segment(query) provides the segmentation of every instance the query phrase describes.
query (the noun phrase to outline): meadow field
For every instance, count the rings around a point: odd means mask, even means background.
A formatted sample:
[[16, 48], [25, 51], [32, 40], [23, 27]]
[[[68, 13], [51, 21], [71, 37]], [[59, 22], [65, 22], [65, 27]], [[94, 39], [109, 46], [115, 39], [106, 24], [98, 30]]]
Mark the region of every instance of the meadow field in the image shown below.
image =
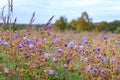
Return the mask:
[[107, 32], [99, 32], [101, 33], [93, 32], [87, 32], [65, 31], [56, 31], [51, 29], [45, 30], [40, 29], [37, 31], [33, 29], [29, 30], [25, 29], [27, 30], [14, 31], [8, 30], [4, 31], [0, 31], [0, 80], [120, 80], [120, 35]]

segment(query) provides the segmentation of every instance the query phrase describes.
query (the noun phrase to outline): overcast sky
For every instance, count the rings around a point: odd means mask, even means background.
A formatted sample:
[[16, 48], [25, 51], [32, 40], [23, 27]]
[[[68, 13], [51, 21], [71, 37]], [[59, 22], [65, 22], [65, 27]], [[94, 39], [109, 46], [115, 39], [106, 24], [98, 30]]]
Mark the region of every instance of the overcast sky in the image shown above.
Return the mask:
[[[14, 11], [13, 14], [13, 18], [17, 17], [17, 23], [28, 23], [31, 17], [33, 12], [36, 11], [35, 22], [33, 23], [46, 23], [51, 16], [55, 15], [55, 16], [52, 22], [55, 22], [55, 20], [59, 19], [60, 16], [65, 16], [70, 22], [73, 19], [78, 19], [76, 18], [80, 17], [82, 12], [85, 11], [88, 13], [89, 17], [93, 19], [93, 22], [105, 21], [109, 21], [120, 20], [120, 0], [13, 0], [14, 8], [13, 6]], [[0, 8], [5, 5], [7, 5], [7, 0], [0, 0]], [[0, 10], [1, 13], [1, 9]], [[7, 12], [7, 9], [6, 10]]]

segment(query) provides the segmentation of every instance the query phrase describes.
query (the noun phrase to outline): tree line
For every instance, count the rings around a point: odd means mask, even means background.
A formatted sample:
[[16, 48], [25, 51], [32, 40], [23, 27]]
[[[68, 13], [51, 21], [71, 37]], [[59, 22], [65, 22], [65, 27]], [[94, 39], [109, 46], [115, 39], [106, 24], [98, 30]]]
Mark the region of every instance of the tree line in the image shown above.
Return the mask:
[[79, 18], [75, 20], [72, 20], [72, 21], [68, 23], [67, 18], [66, 18], [63, 16], [62, 16], [57, 20], [56, 21], [53, 26], [54, 26], [55, 29], [66, 30], [66, 29], [70, 30], [71, 28], [71, 30], [80, 31], [96, 31], [100, 32], [103, 31], [107, 31], [111, 32], [120, 33], [120, 21], [114, 20], [116, 21], [110, 22], [102, 21], [98, 23], [94, 23], [92, 22], [92, 18], [89, 18], [89, 14], [88, 16], [87, 12], [83, 12]]

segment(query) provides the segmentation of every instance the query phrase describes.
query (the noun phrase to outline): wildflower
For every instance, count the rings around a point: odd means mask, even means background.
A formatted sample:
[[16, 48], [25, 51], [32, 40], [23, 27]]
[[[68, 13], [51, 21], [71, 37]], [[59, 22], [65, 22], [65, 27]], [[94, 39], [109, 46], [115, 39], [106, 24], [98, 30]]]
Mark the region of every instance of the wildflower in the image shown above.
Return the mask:
[[57, 38], [52, 41], [57, 44], [57, 42], [58, 44], [60, 40]]
[[120, 66], [117, 66], [117, 70], [120, 71]]
[[56, 58], [52, 58], [52, 62], [54, 62], [58, 60]]
[[97, 52], [100, 52], [100, 48], [97, 48]]
[[79, 51], [80, 51], [85, 47], [82, 45], [80, 46], [79, 47]]
[[88, 66], [86, 70], [86, 72], [90, 72], [91, 70], [91, 66]]
[[24, 48], [25, 46], [21, 44], [19, 44], [19, 48], [18, 49], [20, 50]]
[[110, 63], [115, 63], [117, 60], [115, 58], [111, 58], [110, 61]]
[[49, 74], [54, 74], [56, 72], [53, 70], [49, 70]]
[[1, 41], [0, 39], [0, 46], [3, 42], [2, 39]]
[[102, 38], [105, 40], [107, 40], [107, 37], [105, 36]]
[[75, 43], [72, 41], [67, 44], [67, 48], [70, 48], [75, 46]]
[[94, 70], [94, 74], [95, 73], [98, 71], [97, 68], [92, 69]]
[[103, 70], [101, 70], [100, 73], [105, 76], [105, 71]]
[[31, 49], [35, 47], [34, 46], [33, 44], [29, 44], [29, 48]]
[[68, 59], [66, 61], [68, 65], [70, 63], [71, 59]]
[[83, 51], [81, 51], [80, 54], [84, 55], [86, 53]]
[[87, 44], [88, 42], [86, 38], [82, 38], [82, 44]]
[[53, 26], [51, 25], [47, 28], [52, 29]]
[[46, 53], [44, 54], [44, 58], [48, 58], [48, 57], [52, 56], [52, 54]]
[[26, 55], [25, 58], [29, 58], [29, 55]]
[[9, 73], [9, 69], [7, 68], [5, 68], [4, 71], [5, 74], [8, 74]]
[[9, 42], [4, 42], [4, 46], [7, 46], [5, 47], [9, 46]]
[[101, 59], [102, 57], [101, 53], [100, 55], [99, 53], [98, 58]]
[[66, 64], [65, 63], [63, 67], [65, 68], [68, 68], [68, 65]]
[[58, 49], [57, 52], [57, 53], [61, 54], [62, 53], [62, 49]]
[[32, 44], [32, 41], [28, 39], [27, 40], [27, 44]]
[[103, 61], [105, 64], [107, 62], [107, 58], [104, 58]]

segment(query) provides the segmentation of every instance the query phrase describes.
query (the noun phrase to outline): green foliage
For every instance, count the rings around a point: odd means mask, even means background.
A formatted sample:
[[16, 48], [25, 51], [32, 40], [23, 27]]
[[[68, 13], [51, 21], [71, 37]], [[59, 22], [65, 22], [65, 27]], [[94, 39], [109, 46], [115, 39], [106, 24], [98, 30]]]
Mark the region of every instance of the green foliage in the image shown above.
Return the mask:
[[107, 22], [103, 21], [101, 22], [100, 23], [96, 25], [96, 29], [99, 31], [108, 30], [107, 28], [108, 24]]
[[110, 22], [108, 25], [108, 30], [112, 32], [113, 32], [118, 28], [116, 27], [120, 26], [120, 21], [112, 21], [114, 22]]
[[120, 27], [116, 27], [118, 28], [113, 32], [117, 33], [120, 33]]
[[69, 27], [67, 21], [67, 19], [65, 17], [61, 16], [60, 19], [55, 22], [54, 26], [55, 28], [59, 28], [60, 30], [64, 30], [68, 28]]
[[95, 27], [95, 25], [91, 22], [89, 17], [87, 13], [88, 12], [83, 12], [81, 16], [81, 17], [76, 20], [73, 20], [70, 22], [71, 28], [72, 29], [79, 31], [87, 31], [85, 30], [92, 31]]

